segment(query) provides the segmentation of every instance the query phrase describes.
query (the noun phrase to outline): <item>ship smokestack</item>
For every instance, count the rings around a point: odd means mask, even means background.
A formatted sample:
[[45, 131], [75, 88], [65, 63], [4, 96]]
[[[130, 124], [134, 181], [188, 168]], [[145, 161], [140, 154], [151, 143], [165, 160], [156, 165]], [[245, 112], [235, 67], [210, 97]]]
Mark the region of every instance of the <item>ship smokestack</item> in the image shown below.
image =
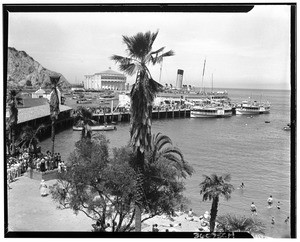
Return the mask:
[[176, 87], [177, 89], [181, 89], [182, 87], [183, 73], [184, 71], [180, 69], [179, 68], [177, 72]]

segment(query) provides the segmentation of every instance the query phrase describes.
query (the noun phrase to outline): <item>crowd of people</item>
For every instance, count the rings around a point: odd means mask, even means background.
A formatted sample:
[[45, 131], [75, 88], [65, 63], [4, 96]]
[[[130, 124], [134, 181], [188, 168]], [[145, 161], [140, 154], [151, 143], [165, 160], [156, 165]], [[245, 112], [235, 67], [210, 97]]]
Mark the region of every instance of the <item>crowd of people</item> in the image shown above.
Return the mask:
[[37, 171], [44, 172], [51, 170], [57, 169], [59, 173], [67, 170], [65, 163], [61, 159], [60, 153], [54, 153], [54, 155], [52, 158], [52, 153], [48, 150], [45, 155], [41, 152], [37, 153], [32, 152], [28, 149], [23, 149], [25, 150], [20, 151], [14, 156], [9, 156], [7, 159], [7, 173], [8, 187], [9, 183], [15, 181], [16, 178], [19, 177], [28, 170], [29, 167]]

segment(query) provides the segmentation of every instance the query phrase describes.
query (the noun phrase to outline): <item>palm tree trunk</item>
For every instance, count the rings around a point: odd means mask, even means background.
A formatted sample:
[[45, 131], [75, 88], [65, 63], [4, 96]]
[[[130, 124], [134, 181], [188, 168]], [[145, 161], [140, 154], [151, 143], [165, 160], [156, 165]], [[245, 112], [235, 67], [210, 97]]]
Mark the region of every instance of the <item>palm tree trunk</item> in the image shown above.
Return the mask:
[[218, 197], [214, 197], [212, 203], [211, 211], [210, 226], [210, 232], [214, 232], [216, 217], [217, 217], [218, 207], [219, 197], [217, 196]]
[[52, 160], [54, 157], [54, 151], [55, 137], [55, 120], [53, 117], [51, 124], [51, 134], [52, 148]]
[[139, 148], [137, 151], [137, 194], [137, 198], [135, 204], [135, 231], [137, 232], [141, 232], [141, 220], [142, 210], [143, 192], [143, 174], [142, 172], [144, 164], [144, 153], [141, 152]]
[[12, 152], [11, 150], [13, 156], [14, 154], [15, 156], [15, 130], [13, 126], [11, 129], [11, 140]]

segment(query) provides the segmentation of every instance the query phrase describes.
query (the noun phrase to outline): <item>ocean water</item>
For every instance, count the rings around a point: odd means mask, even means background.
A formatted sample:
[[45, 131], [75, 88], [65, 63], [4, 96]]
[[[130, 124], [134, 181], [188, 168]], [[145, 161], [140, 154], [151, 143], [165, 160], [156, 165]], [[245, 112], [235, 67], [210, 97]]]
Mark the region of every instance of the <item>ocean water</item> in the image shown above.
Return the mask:
[[[185, 158], [193, 167], [195, 171], [193, 175], [185, 180], [186, 187], [185, 194], [191, 202], [190, 207], [199, 215], [210, 210], [211, 202], [203, 202], [199, 192], [199, 184], [203, 179], [203, 175], [231, 173], [231, 183], [236, 189], [232, 194], [231, 199], [227, 201], [221, 198], [218, 210], [218, 215], [229, 213], [240, 215], [251, 216], [250, 206], [253, 201], [256, 205], [258, 213], [257, 217], [266, 225], [266, 236], [279, 238], [290, 234], [290, 226], [284, 223], [285, 218], [291, 215], [290, 204], [291, 186], [290, 181], [291, 155], [291, 143], [290, 132], [281, 130], [290, 120], [290, 91], [272, 90], [261, 90], [227, 89], [229, 95], [233, 102], [238, 102], [252, 97], [253, 99], [271, 102], [271, 110], [270, 114], [257, 115], [252, 118], [243, 115], [217, 119], [185, 118], [153, 120], [152, 134], [160, 132], [169, 136], [172, 140], [174, 145], [180, 148]], [[60, 152], [63, 159], [67, 160], [69, 153], [73, 150], [75, 142], [79, 139], [80, 133], [68, 129], [56, 135], [56, 152]], [[120, 123], [116, 131], [105, 133], [110, 142], [110, 148], [124, 146], [129, 141], [129, 123]], [[46, 139], [41, 144], [43, 152], [51, 148], [51, 139]], [[274, 201], [273, 208], [267, 208], [267, 198], [272, 194]], [[237, 189], [243, 181], [246, 189]], [[281, 210], [275, 208], [278, 200], [281, 204]], [[275, 224], [271, 225], [272, 215], [275, 219]]]

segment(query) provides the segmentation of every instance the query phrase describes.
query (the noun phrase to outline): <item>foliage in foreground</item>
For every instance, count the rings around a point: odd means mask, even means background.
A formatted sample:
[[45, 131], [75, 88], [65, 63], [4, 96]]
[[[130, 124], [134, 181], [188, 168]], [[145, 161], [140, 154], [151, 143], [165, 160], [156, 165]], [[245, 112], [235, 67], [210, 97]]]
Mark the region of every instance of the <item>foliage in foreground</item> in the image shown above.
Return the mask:
[[215, 174], [213, 174], [210, 176], [204, 175], [204, 179], [200, 184], [200, 196], [202, 193], [203, 197], [203, 201], [207, 200], [212, 201], [211, 211], [210, 228], [210, 232], [213, 232], [215, 228], [215, 222], [217, 215], [218, 209], [219, 197], [221, 196], [225, 197], [226, 200], [229, 200], [234, 189], [233, 185], [229, 183], [228, 183], [231, 179], [231, 178], [230, 174], [219, 176]]
[[227, 215], [222, 215], [217, 217], [218, 229], [218, 231], [223, 232], [248, 232], [253, 235], [256, 234], [264, 234], [265, 226], [261, 221], [255, 218], [250, 217], [240, 216], [229, 214], [225, 214]]
[[[133, 149], [128, 146], [119, 148], [113, 148], [112, 157], [109, 156], [108, 141], [104, 135], [92, 136], [92, 139], [84, 138], [77, 142], [75, 150], [70, 154], [67, 172], [61, 174], [57, 183], [51, 189], [52, 199], [60, 204], [60, 208], [70, 208], [76, 213], [81, 211], [99, 225], [97, 231], [105, 231], [108, 223], [112, 232], [131, 231], [134, 229], [135, 203], [137, 196], [136, 190], [137, 184], [136, 173], [132, 164], [136, 164]], [[171, 214], [174, 208], [184, 201], [182, 193], [184, 189], [184, 184], [182, 181], [182, 173], [178, 173], [169, 163], [163, 164], [165, 159], [157, 159], [149, 163], [148, 172], [145, 173], [145, 180], [143, 190], [144, 202], [143, 207], [145, 207], [144, 214], [142, 222], [156, 215], [164, 213]], [[149, 153], [148, 157], [152, 157]]]

